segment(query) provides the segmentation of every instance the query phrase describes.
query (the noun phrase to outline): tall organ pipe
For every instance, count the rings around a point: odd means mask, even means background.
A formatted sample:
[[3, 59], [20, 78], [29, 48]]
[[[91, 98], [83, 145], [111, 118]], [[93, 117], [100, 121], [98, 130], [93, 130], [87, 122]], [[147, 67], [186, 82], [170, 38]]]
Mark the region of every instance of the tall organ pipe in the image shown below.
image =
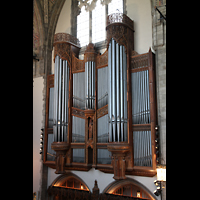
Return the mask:
[[85, 81], [86, 85], [85, 94], [86, 98], [85, 109], [94, 109], [95, 101], [95, 63], [92, 61], [87, 61], [85, 64]]
[[127, 94], [127, 66], [125, 50], [124, 46], [121, 46], [113, 39], [112, 38], [109, 44], [108, 55], [108, 77], [109, 81], [108, 98], [108, 106], [109, 128], [109, 138], [110, 142], [119, 142], [126, 141], [127, 139]]
[[69, 71], [68, 64], [66, 60], [62, 60], [59, 56], [56, 56], [55, 63], [54, 86], [54, 116], [53, 123], [54, 121], [53, 130], [54, 138], [54, 142], [62, 142], [67, 141], [67, 136], [68, 116], [68, 99], [69, 75]]
[[112, 54], [112, 49], [111, 40], [109, 44], [108, 55], [108, 81], [109, 79], [108, 84], [108, 111], [109, 127], [109, 141], [111, 142], [113, 141], [112, 132], [112, 94], [111, 96], [112, 88], [111, 84], [112, 82], [112, 75], [111, 77], [112, 71], [112, 66], [111, 68], [112, 62], [111, 56]]
[[116, 60], [115, 55], [116, 57], [115, 52], [115, 47], [116, 43], [115, 40], [112, 39], [112, 120], [113, 136], [113, 140], [115, 143], [116, 139], [116, 95], [115, 97], [116, 93], [116, 88], [115, 83], [116, 79], [115, 74], [116, 69], [115, 68], [115, 58]]

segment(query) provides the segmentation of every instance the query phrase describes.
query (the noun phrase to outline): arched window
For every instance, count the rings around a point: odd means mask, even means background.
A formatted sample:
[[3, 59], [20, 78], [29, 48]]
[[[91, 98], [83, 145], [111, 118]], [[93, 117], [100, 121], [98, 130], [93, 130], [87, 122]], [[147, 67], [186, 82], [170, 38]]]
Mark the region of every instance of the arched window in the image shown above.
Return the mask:
[[152, 200], [156, 199], [152, 193], [143, 185], [137, 181], [129, 178], [128, 178], [125, 180], [115, 181], [110, 184], [104, 189], [103, 193], [105, 193], [115, 195], [123, 196], [136, 197], [140, 197], [140, 199], [145, 199]]
[[[105, 41], [106, 37], [106, 17], [112, 13], [120, 12], [123, 13], [124, 11], [124, 1], [122, 0], [114, 0], [106, 2], [98, 0], [97, 1], [89, 1], [89, 5], [92, 2], [91, 6], [82, 6], [81, 8], [81, 12], [77, 17], [77, 38], [79, 39], [81, 47], [85, 46], [86, 45], [90, 42], [95, 43], [93, 44]], [[80, 7], [80, 3], [79, 1], [79, 5]]]
[[56, 200], [73, 199], [77, 199], [86, 200], [90, 199], [91, 195], [91, 192], [89, 188], [85, 182], [80, 178], [76, 175], [70, 172], [67, 173], [62, 175], [61, 175], [55, 179], [48, 189], [48, 194], [51, 200]]
[[90, 191], [89, 188], [83, 180], [76, 175], [70, 172], [67, 173], [67, 174], [59, 176], [60, 177], [56, 178], [52, 184], [52, 186], [57, 187], [67, 188], [74, 189], [89, 191]]

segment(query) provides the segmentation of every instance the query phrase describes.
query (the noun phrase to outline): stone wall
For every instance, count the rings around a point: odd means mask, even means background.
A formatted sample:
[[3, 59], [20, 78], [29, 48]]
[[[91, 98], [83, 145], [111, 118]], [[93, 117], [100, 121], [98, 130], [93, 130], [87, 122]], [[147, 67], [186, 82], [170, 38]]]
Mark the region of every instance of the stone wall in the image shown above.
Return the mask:
[[[154, 6], [152, 6], [152, 34], [153, 42], [152, 47], [155, 52], [156, 56], [156, 71], [157, 101], [158, 123], [159, 127], [160, 139], [160, 164], [165, 165], [166, 165], [166, 20], [164, 19], [160, 19], [161, 17], [158, 11], [155, 10]], [[153, 5], [158, 6], [158, 8], [163, 15], [166, 16], [166, 1], [163, 2], [155, 0]], [[163, 182], [162, 189], [162, 200], [166, 200], [166, 182]], [[160, 4], [158, 3], [161, 2]]]

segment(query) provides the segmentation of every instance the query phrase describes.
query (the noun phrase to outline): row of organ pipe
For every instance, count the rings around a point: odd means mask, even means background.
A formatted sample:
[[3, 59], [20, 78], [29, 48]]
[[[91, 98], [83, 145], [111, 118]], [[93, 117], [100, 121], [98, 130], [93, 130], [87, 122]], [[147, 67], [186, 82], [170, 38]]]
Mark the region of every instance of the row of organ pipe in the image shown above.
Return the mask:
[[98, 109], [108, 104], [108, 78], [109, 80], [108, 73], [108, 67], [102, 67], [104, 68], [100, 68], [96, 71], [98, 71], [97, 76], [97, 80], [98, 78], [97, 83], [98, 83], [97, 85], [98, 89], [97, 87], [98, 102], [97, 107], [98, 105]]
[[109, 44], [108, 55], [108, 75], [109, 79], [108, 88], [108, 108], [109, 130], [109, 141], [112, 142], [120, 142], [127, 141], [127, 86], [127, 62], [126, 58], [125, 47], [116, 43], [116, 41], [112, 38]]
[[68, 94], [69, 88], [69, 71], [68, 62], [65, 60], [63, 60], [57, 55], [55, 59], [54, 86], [54, 109], [53, 126], [54, 142], [62, 142], [67, 141], [67, 136], [68, 118]]
[[85, 83], [85, 72], [80, 72], [82, 73], [74, 73], [73, 76], [73, 107], [80, 108], [78, 109], [83, 109], [84, 111], [85, 107], [85, 86], [86, 88]]
[[89, 61], [85, 63], [85, 93], [86, 97], [85, 104], [85, 109], [94, 109], [95, 107], [95, 62], [91, 61]]
[[148, 70], [144, 70], [146, 71], [141, 71], [134, 73], [132, 73], [132, 114], [132, 120], [133, 124], [146, 124], [150, 123], [150, 108], [149, 85], [149, 79]]
[[95, 62], [91, 61], [89, 61], [85, 63], [85, 72], [75, 73], [73, 75], [73, 107], [74, 107], [82, 109], [95, 109]]
[[134, 165], [139, 166], [152, 166], [152, 158], [151, 141], [151, 131], [133, 131], [133, 138], [134, 156]]

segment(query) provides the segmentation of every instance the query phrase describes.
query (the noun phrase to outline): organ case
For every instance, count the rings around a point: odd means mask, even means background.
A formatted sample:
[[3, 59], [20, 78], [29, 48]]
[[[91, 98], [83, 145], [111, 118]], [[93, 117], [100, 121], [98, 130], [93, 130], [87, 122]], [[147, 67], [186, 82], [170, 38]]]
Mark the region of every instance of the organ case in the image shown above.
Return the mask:
[[[54, 47], [55, 75], [48, 75], [47, 82], [46, 119], [45, 130], [44, 158], [43, 162], [47, 165], [56, 169], [56, 173], [65, 173], [65, 170], [88, 170], [93, 167], [104, 172], [114, 173], [114, 179], [125, 179], [127, 174], [137, 175], [154, 176], [156, 172], [155, 149], [155, 127], [157, 123], [156, 107], [155, 74], [154, 54], [149, 49], [148, 53], [139, 55], [134, 50], [134, 30], [133, 21], [125, 15], [121, 13], [113, 13], [107, 17], [107, 50], [101, 55], [95, 50], [95, 45], [91, 43], [87, 45], [83, 60], [78, 59], [78, 56], [80, 48], [78, 39], [66, 33], [57, 33], [54, 37]], [[51, 148], [56, 152], [55, 159], [48, 159], [52, 154]]]

